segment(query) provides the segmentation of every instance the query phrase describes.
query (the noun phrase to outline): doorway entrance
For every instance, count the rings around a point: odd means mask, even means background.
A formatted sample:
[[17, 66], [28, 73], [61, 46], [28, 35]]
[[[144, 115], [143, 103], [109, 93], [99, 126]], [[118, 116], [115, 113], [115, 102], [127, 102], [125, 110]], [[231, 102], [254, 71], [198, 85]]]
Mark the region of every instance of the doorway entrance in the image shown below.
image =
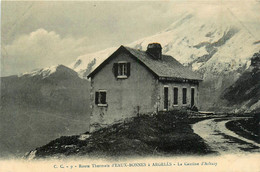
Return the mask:
[[168, 87], [164, 87], [164, 110], [166, 110], [167, 112], [168, 108], [168, 91], [169, 93]]
[[193, 107], [195, 102], [195, 89], [193, 88], [191, 88], [191, 107]]

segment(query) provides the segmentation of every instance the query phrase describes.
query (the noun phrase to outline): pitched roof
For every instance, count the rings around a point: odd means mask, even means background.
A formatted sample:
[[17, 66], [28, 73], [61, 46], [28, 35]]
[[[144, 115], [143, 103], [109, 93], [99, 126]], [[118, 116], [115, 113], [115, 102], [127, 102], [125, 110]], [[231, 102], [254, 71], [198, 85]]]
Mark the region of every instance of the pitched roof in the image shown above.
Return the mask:
[[202, 79], [197, 73], [190, 70], [186, 67], [185, 67], [175, 59], [171, 56], [167, 55], [162, 55], [162, 58], [156, 60], [152, 58], [149, 54], [144, 51], [139, 50], [131, 48], [124, 46], [122, 46], [117, 50], [93, 71], [88, 75], [88, 78], [94, 76], [116, 53], [121, 50], [125, 50], [138, 60], [154, 74], [159, 77], [172, 78], [178, 79], [197, 80], [202, 80]]

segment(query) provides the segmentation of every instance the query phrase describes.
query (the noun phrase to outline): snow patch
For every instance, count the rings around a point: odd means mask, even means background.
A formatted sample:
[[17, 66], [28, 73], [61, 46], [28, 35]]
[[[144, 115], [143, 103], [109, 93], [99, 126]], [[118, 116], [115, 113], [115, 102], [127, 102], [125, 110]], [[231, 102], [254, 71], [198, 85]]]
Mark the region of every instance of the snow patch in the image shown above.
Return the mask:
[[90, 137], [92, 135], [88, 134], [84, 134], [80, 135], [78, 139], [82, 141], [83, 141]]
[[53, 66], [46, 68], [38, 70], [35, 70], [31, 72], [27, 72], [20, 75], [19, 76], [19, 77], [27, 75], [32, 76], [38, 76], [38, 75], [43, 77], [44, 78], [45, 78], [56, 72], [57, 68], [59, 65], [54, 65], [56, 66]]
[[83, 77], [83, 73], [87, 68], [90, 63], [95, 59], [96, 59], [94, 66], [92, 66], [91, 71], [92, 71], [98, 66], [114, 52], [119, 47], [114, 47], [93, 53], [89, 53], [78, 57], [75, 62], [68, 66], [80, 74], [78, 75], [82, 77]]

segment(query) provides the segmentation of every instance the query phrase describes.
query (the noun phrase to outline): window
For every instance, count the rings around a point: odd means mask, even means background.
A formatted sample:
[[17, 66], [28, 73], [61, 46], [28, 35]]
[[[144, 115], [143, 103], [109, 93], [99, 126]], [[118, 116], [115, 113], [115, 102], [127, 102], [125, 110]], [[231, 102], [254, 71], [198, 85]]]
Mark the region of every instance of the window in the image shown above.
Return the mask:
[[174, 105], [178, 105], [178, 89], [176, 86], [173, 90], [173, 95], [174, 93], [173, 97], [174, 95], [173, 103]]
[[187, 88], [183, 88], [182, 93], [183, 91], [183, 104], [187, 104]]
[[118, 76], [127, 76], [127, 63], [118, 63]]
[[107, 91], [105, 90], [100, 90], [96, 92], [95, 95], [95, 104], [97, 104], [99, 106], [107, 106], [106, 97]]
[[168, 86], [164, 86], [164, 110], [166, 110], [167, 112], [168, 108], [168, 102], [169, 104], [168, 95], [169, 90], [168, 92]]
[[114, 74], [116, 78], [128, 78], [130, 75], [130, 63], [128, 62], [120, 61], [122, 62], [114, 63], [113, 70]]

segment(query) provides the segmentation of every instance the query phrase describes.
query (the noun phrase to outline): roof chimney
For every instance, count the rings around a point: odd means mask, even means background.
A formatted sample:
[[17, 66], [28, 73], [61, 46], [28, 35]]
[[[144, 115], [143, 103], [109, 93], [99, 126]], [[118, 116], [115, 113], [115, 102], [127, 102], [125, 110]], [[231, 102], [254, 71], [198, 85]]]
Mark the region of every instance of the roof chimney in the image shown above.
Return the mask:
[[157, 60], [162, 58], [162, 48], [160, 44], [158, 43], [152, 43], [148, 44], [146, 52], [150, 55], [155, 59]]

